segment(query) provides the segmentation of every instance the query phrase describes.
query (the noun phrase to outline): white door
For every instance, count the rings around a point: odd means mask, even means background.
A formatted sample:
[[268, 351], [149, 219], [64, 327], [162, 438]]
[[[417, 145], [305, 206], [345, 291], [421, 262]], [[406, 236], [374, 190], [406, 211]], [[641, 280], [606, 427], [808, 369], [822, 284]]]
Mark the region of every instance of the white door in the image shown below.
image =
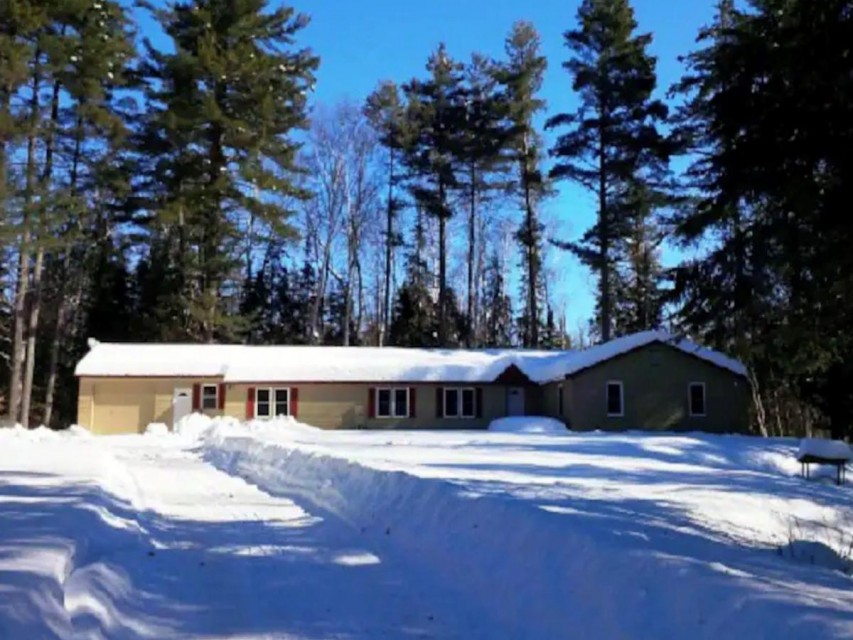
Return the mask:
[[524, 388], [518, 387], [512, 387], [507, 389], [507, 416], [525, 416], [525, 392]]
[[176, 388], [174, 391], [172, 404], [173, 414], [173, 429], [180, 420], [190, 414], [192, 410], [192, 388]]

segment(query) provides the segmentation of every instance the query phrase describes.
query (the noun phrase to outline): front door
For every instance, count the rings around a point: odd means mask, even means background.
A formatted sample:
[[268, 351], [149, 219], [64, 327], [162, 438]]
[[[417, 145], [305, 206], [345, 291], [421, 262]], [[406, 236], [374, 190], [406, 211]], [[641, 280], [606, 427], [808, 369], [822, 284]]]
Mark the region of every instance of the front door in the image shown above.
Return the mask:
[[507, 416], [525, 416], [525, 391], [523, 387], [510, 387], [507, 391]]
[[172, 404], [173, 414], [173, 430], [181, 419], [189, 415], [192, 410], [192, 388], [176, 388], [174, 391]]

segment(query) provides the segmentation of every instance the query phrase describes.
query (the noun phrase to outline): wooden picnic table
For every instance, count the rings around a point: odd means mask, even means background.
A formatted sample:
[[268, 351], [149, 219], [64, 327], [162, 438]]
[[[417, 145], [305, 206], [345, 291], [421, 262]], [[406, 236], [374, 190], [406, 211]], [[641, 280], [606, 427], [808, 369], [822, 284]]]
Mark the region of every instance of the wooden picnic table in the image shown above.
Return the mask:
[[817, 464], [836, 466], [836, 484], [843, 485], [846, 477], [846, 465], [849, 458], [835, 457], [827, 457], [810, 454], [804, 454], [798, 456], [797, 460], [801, 463], [801, 476], [805, 478], [810, 478], [810, 464]]

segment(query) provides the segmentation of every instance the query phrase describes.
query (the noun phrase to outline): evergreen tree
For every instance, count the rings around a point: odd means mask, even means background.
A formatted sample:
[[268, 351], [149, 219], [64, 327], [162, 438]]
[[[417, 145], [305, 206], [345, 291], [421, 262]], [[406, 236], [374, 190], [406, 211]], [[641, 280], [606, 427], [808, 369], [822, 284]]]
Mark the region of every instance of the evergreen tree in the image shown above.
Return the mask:
[[465, 108], [463, 99], [461, 66], [450, 58], [442, 44], [430, 57], [427, 67], [430, 77], [423, 81], [416, 79], [404, 86], [408, 106], [407, 117], [412, 137], [405, 156], [405, 162], [411, 177], [410, 190], [417, 204], [438, 222], [438, 244], [439, 262], [438, 285], [438, 344], [443, 347], [448, 341], [449, 319], [449, 303], [447, 277], [447, 223], [453, 214], [451, 195], [459, 186], [461, 133], [464, 129]]
[[294, 181], [298, 144], [291, 135], [306, 123], [306, 96], [319, 60], [308, 50], [294, 48], [296, 38], [309, 20], [288, 6], [268, 11], [266, 0], [190, 0], [173, 3], [163, 10], [147, 5], [171, 39], [175, 50], [169, 54], [147, 45], [149, 61], [142, 68], [147, 80], [148, 114], [138, 148], [148, 162], [143, 184], [158, 223], [178, 229], [178, 270], [184, 274], [192, 337], [209, 342], [233, 334], [235, 326], [222, 300], [228, 291], [227, 282], [237, 267], [237, 242], [240, 236], [239, 215], [249, 215], [276, 237], [291, 236], [287, 200], [307, 197]]
[[404, 204], [397, 194], [397, 189], [404, 178], [402, 167], [402, 156], [409, 141], [407, 132], [405, 106], [402, 102], [397, 86], [391, 82], [383, 82], [367, 99], [365, 109], [366, 115], [379, 135], [380, 143], [386, 148], [388, 155], [386, 164], [387, 176], [387, 189], [385, 205], [386, 214], [384, 240], [385, 258], [383, 279], [382, 328], [380, 334], [380, 346], [383, 342], [390, 323], [392, 278], [394, 266], [394, 252], [402, 243], [402, 235], [396, 225], [397, 216]]
[[534, 123], [535, 116], [545, 108], [545, 101], [538, 97], [548, 61], [540, 53], [540, 38], [533, 25], [527, 22], [517, 22], [505, 43], [506, 61], [497, 75], [504, 87], [507, 118], [512, 131], [509, 141], [510, 156], [516, 165], [513, 191], [521, 202], [524, 215], [517, 237], [523, 248], [523, 265], [525, 272], [523, 291], [525, 303], [521, 333], [523, 347], [537, 347], [539, 342], [542, 265], [542, 244], [543, 226], [539, 220], [538, 209], [547, 191], [541, 169], [541, 139]]
[[474, 54], [464, 70], [464, 82], [461, 96], [464, 106], [464, 126], [460, 133], [459, 159], [461, 166], [459, 177], [459, 188], [461, 199], [467, 203], [466, 308], [466, 346], [470, 347], [478, 341], [479, 289], [481, 285], [481, 262], [478, 258], [484, 238], [477, 232], [481, 226], [480, 218], [493, 197], [508, 186], [505, 174], [507, 166], [504, 150], [507, 146], [510, 133], [505, 117], [506, 106], [498, 91], [497, 68], [494, 62], [479, 54]]
[[670, 146], [658, 130], [668, 114], [666, 107], [652, 96], [656, 85], [655, 60], [647, 51], [652, 35], [634, 33], [637, 26], [629, 0], [584, 0], [578, 11], [578, 27], [563, 36], [572, 56], [563, 66], [572, 75], [574, 88], [582, 101], [576, 112], [557, 115], [548, 121], [548, 128], [569, 127], [568, 132], [561, 134], [551, 152], [558, 160], [551, 172], [553, 178], [573, 180], [596, 194], [598, 206], [597, 223], [577, 242], [558, 242], [558, 246], [571, 250], [599, 276], [598, 309], [602, 341], [609, 340], [613, 331], [614, 277], [624, 253], [624, 242], [641, 216], [644, 221], [667, 202], [663, 190]]
[[504, 276], [504, 270], [497, 255], [493, 253], [489, 258], [485, 272], [485, 285], [483, 293], [483, 303], [484, 315], [482, 323], [484, 329], [483, 334], [483, 342], [485, 347], [510, 347], [513, 343], [513, 314], [511, 298], [507, 291]]
[[836, 437], [849, 433], [848, 415], [853, 403], [850, 387], [853, 344], [846, 329], [853, 316], [850, 300], [852, 259], [847, 240], [853, 232], [847, 211], [853, 183], [850, 118], [853, 81], [849, 72], [853, 24], [849, 3], [839, 0], [817, 3], [800, 0], [755, 0], [748, 11], [738, 11], [731, 2], [721, 2], [716, 23], [701, 33], [702, 48], [688, 57], [688, 73], [678, 87], [686, 99], [679, 118], [679, 136], [695, 159], [685, 179], [693, 197], [674, 220], [680, 238], [686, 243], [713, 242], [705, 257], [683, 264], [675, 273], [676, 295], [683, 304], [680, 315], [684, 326], [732, 349], [749, 364], [760, 427], [767, 434], [772, 423], [783, 424], [790, 415], [803, 415], [802, 404], [819, 408]]

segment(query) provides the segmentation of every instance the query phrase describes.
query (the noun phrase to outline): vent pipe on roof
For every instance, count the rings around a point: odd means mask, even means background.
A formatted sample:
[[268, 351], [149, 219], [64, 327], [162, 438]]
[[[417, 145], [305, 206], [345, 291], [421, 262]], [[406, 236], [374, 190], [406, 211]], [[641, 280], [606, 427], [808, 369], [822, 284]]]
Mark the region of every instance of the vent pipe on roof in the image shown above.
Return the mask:
[[90, 350], [94, 349], [96, 346], [100, 344], [100, 343], [97, 339], [89, 337], [87, 341], [87, 344]]

